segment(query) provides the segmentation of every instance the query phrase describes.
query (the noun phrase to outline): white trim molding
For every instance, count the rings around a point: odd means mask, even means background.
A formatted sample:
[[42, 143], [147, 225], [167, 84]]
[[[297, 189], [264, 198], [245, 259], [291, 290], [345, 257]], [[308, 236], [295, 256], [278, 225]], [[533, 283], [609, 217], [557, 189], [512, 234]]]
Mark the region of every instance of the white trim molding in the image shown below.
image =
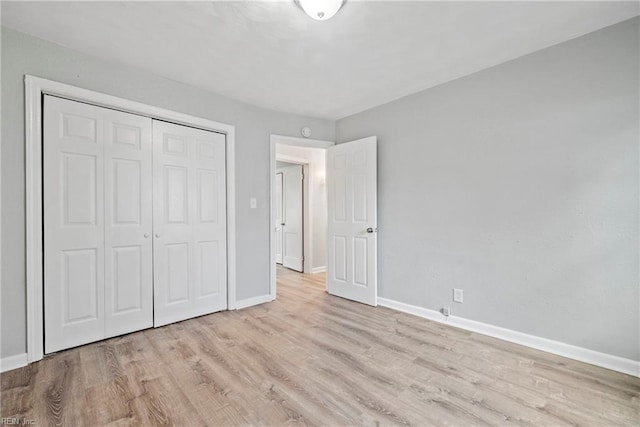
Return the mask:
[[322, 273], [326, 272], [326, 266], [322, 266], [320, 267], [316, 267], [312, 268], [312, 269], [311, 273], [314, 274]]
[[178, 124], [226, 134], [227, 230], [227, 264], [228, 310], [236, 309], [236, 223], [235, 200], [235, 130], [234, 126], [148, 105], [141, 103], [37, 77], [25, 75], [25, 118], [26, 196], [26, 256], [27, 296], [27, 358], [29, 363], [42, 359], [44, 355], [43, 292], [42, 188], [42, 153], [41, 149], [42, 135], [42, 96], [46, 94], [166, 121]]
[[5, 372], [20, 368], [28, 365], [28, 360], [27, 353], [24, 353], [16, 355], [7, 357], [0, 359], [0, 372], [4, 373]]
[[389, 299], [378, 297], [378, 304], [382, 306], [454, 327], [504, 340], [510, 342], [572, 359], [634, 376], [640, 378], [640, 361], [636, 361], [548, 339], [500, 327], [455, 316], [445, 316], [437, 311], [404, 303]]
[[[270, 164], [269, 168], [270, 198], [269, 222], [270, 250], [270, 296], [273, 301], [276, 297], [276, 275], [275, 246], [276, 242], [275, 235], [275, 180], [276, 158], [276, 144], [290, 145], [308, 148], [319, 148], [326, 149], [336, 144], [333, 141], [310, 139], [287, 136], [277, 135], [272, 134], [270, 137]], [[290, 159], [294, 162], [298, 162], [293, 158], [282, 155], [278, 156], [283, 160]]]
[[269, 293], [268, 295], [264, 295], [237, 301], [235, 309], [239, 310], [242, 309], [262, 304], [270, 302], [274, 300]]

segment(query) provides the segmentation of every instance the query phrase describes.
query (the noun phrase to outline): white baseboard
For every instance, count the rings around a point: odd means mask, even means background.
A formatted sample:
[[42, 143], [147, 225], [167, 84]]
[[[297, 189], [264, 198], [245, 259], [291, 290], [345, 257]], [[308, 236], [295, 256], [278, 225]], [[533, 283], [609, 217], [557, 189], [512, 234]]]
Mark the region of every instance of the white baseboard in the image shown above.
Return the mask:
[[314, 274], [326, 272], [326, 266], [320, 266], [322, 267], [318, 267], [312, 268], [312, 269], [311, 273]]
[[0, 372], [5, 372], [22, 367], [27, 366], [28, 362], [27, 353], [26, 353], [16, 355], [7, 357], [0, 359]]
[[238, 310], [241, 309], [261, 304], [273, 301], [275, 299], [269, 294], [260, 296], [237, 301], [236, 302], [234, 309]]
[[636, 361], [548, 339], [492, 325], [455, 316], [445, 316], [437, 311], [379, 297], [377, 301], [379, 305], [455, 327], [500, 339], [565, 357], [631, 375], [640, 378], [640, 361]]

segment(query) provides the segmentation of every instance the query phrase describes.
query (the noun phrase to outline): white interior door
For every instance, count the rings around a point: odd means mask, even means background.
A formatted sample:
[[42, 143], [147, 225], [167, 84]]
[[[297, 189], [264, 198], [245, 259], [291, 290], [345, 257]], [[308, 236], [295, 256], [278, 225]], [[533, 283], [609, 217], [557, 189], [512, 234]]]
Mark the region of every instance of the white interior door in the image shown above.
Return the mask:
[[280, 169], [283, 175], [283, 219], [282, 223], [283, 257], [283, 266], [303, 273], [303, 198], [303, 176], [302, 165], [296, 165]]
[[227, 308], [226, 231], [226, 196], [225, 135], [153, 120], [154, 236], [154, 296], [155, 308], [154, 325], [158, 326], [222, 310]]
[[283, 172], [277, 172], [275, 180], [275, 220], [276, 248], [275, 253], [276, 263], [281, 264], [283, 263], [283, 254], [282, 250], [283, 242]]
[[149, 239], [143, 237], [151, 231], [151, 202], [142, 189], [150, 190], [150, 179], [144, 177], [145, 172], [150, 177], [151, 157], [150, 149], [151, 119], [45, 95], [44, 106], [43, 176], [44, 202], [44, 284], [45, 354], [148, 327], [152, 324], [151, 277], [152, 247]]
[[330, 294], [371, 305], [377, 306], [377, 137], [371, 137], [336, 145], [328, 148], [327, 156], [328, 236], [327, 287]]

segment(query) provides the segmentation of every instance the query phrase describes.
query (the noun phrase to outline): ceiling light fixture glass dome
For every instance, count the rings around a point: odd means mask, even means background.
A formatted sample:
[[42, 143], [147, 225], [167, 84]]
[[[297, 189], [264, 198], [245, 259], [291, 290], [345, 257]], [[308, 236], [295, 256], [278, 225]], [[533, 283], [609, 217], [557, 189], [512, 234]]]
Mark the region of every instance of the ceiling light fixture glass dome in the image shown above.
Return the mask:
[[322, 21], [327, 20], [334, 16], [340, 9], [342, 7], [346, 0], [297, 0], [297, 2], [307, 15], [316, 20]]

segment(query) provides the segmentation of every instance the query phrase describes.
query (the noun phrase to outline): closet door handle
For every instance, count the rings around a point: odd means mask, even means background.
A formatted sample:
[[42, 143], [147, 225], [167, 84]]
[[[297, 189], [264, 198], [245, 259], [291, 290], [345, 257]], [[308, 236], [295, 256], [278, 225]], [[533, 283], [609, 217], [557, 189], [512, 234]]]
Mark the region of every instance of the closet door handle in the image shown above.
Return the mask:
[[155, 238], [160, 238], [160, 234], [158, 233], [156, 233], [155, 236]]
[[144, 238], [148, 238], [150, 235], [150, 233], [144, 233]]

